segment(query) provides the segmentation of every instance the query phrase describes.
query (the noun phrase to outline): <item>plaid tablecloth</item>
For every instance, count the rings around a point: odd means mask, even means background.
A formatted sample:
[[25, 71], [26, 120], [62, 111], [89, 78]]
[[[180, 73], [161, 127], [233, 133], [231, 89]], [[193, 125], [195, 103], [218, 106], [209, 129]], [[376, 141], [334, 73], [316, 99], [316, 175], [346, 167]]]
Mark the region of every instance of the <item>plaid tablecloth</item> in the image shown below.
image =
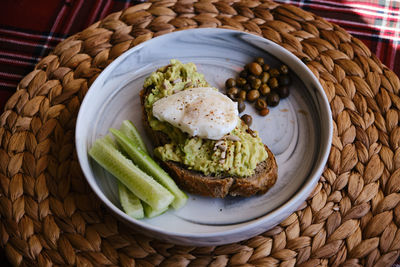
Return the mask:
[[[140, 1], [122, 0], [0, 0], [0, 110], [3, 110], [4, 104], [14, 91], [19, 81], [34, 68], [35, 64], [43, 57], [47, 55], [58, 43], [68, 36], [83, 30], [91, 24], [113, 12], [118, 11]], [[277, 0], [277, 2], [293, 4], [318, 15], [341, 26], [354, 36], [362, 40], [380, 60], [400, 76], [400, 0], [374, 0], [368, 1], [364, 0], [354, 1], [341, 0], [337, 1], [319, 0]], [[4, 261], [0, 258], [0, 263]]]

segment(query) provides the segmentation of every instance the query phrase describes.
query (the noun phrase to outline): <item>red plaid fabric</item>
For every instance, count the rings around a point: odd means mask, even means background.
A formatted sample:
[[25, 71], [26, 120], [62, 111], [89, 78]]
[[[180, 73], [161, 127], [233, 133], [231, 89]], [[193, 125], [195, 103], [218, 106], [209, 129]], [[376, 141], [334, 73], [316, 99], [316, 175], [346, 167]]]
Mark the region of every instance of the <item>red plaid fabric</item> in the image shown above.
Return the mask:
[[121, 0], [12, 0], [0, 0], [0, 8], [0, 110], [2, 110], [7, 99], [13, 94], [19, 81], [34, 68], [38, 61], [49, 53], [62, 40], [71, 35], [83, 30], [93, 23], [103, 18], [113, 12], [119, 11], [139, 1]]

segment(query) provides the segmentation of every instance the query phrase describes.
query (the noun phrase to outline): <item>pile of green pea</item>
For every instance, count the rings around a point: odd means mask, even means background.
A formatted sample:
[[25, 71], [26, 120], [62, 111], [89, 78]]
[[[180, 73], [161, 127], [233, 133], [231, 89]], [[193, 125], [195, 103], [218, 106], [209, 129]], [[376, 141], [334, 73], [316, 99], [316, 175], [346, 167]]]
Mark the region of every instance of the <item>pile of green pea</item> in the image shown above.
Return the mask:
[[291, 82], [288, 66], [283, 64], [278, 67], [280, 68], [272, 68], [267, 64], [265, 63], [263, 58], [259, 57], [252, 62], [246, 65], [243, 71], [241, 71], [237, 79], [231, 78], [227, 79], [225, 84], [227, 96], [238, 103], [238, 107], [240, 114], [246, 108], [245, 101], [251, 102], [255, 102], [255, 107], [258, 111], [260, 115], [265, 116], [269, 113], [268, 107], [274, 107], [278, 105], [281, 99], [283, 99], [289, 96], [289, 86]]

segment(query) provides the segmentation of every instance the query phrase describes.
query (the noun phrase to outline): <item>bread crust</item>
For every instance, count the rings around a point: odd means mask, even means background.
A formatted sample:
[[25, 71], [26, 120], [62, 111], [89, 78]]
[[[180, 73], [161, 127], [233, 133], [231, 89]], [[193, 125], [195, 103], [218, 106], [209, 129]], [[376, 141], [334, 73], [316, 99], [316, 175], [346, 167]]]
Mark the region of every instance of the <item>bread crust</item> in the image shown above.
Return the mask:
[[[222, 176], [207, 176], [197, 171], [190, 170], [181, 164], [173, 161], [160, 162], [162, 166], [171, 176], [180, 188], [190, 193], [206, 196], [223, 198], [228, 195], [235, 196], [244, 196], [248, 197], [253, 195], [266, 193], [276, 182], [278, 169], [276, 161], [273, 154], [265, 144], [265, 148], [268, 154], [268, 158], [264, 161], [259, 163], [256, 168], [255, 173], [251, 176], [244, 177]], [[144, 100], [150, 90], [143, 89], [140, 93], [142, 108], [142, 118], [144, 127], [146, 132], [153, 142], [154, 146], [162, 146], [170, 141], [167, 135], [159, 131], [153, 131], [150, 126], [148, 121], [147, 114], [144, 107]]]

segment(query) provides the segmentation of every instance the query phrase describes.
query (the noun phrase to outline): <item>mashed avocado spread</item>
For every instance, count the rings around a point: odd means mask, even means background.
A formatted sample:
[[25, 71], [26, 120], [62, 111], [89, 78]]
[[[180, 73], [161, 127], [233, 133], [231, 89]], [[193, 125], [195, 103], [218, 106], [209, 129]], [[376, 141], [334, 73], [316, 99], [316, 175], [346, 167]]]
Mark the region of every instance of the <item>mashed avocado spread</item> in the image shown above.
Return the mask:
[[144, 88], [152, 88], [152, 92], [146, 96], [144, 105], [148, 116], [148, 120], [151, 128], [156, 131], [161, 131], [169, 137], [171, 143], [155, 148], [154, 154], [163, 161], [174, 161], [184, 164], [187, 168], [201, 172], [207, 175], [230, 175], [243, 177], [253, 175], [257, 164], [265, 160], [268, 156], [263, 144], [256, 131], [251, 132], [243, 122], [239, 122], [235, 129], [224, 139], [218, 140], [203, 139], [198, 137], [192, 137], [166, 122], [162, 122], [155, 118], [152, 113], [152, 107], [155, 102], [161, 98], [171, 95], [182, 90], [198, 87], [208, 87], [209, 85], [205, 79], [203, 74], [198, 73], [196, 67], [193, 63], [184, 64], [177, 60], [171, 60], [170, 64], [155, 71], [144, 81]]

